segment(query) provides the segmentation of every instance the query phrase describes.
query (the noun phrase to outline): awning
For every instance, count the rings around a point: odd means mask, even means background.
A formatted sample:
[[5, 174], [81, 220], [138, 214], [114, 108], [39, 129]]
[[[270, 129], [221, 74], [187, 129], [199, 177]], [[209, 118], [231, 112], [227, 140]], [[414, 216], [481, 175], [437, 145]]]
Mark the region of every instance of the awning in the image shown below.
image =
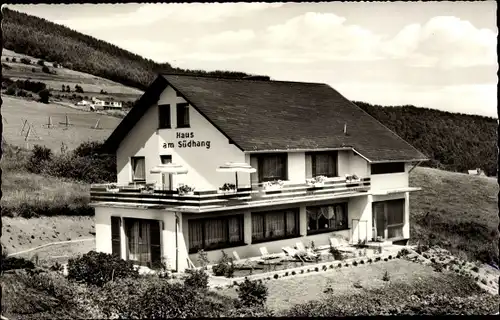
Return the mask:
[[380, 190], [371, 190], [371, 194], [376, 196], [379, 195], [387, 195], [400, 193], [417, 191], [421, 190], [421, 188], [413, 187], [405, 187], [403, 188], [388, 189]]

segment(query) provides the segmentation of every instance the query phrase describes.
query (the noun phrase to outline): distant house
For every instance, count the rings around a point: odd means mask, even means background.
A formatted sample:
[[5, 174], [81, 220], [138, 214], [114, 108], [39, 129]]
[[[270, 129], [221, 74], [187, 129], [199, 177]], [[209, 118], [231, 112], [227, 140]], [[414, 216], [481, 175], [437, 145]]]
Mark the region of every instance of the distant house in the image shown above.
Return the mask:
[[104, 99], [100, 99], [95, 97], [92, 97], [92, 104], [91, 104], [95, 109], [108, 110], [121, 110], [122, 108], [122, 102], [120, 101], [115, 101], [112, 99], [108, 98]]
[[78, 106], [89, 106], [91, 103], [90, 102], [85, 100], [82, 100], [78, 102], [75, 104]]
[[[105, 148], [117, 156], [117, 183], [112, 185], [94, 185], [91, 189], [91, 203], [95, 208], [96, 230], [96, 251], [114, 254], [137, 265], [149, 267], [164, 259], [176, 270], [181, 271], [196, 263], [198, 250], [206, 250], [209, 261], [217, 261], [221, 256], [221, 250], [234, 251], [242, 258], [260, 256], [260, 247], [266, 246], [270, 253], [282, 252], [282, 247], [314, 242], [317, 246], [327, 246], [332, 235], [344, 237], [351, 243], [376, 239], [403, 243], [410, 238], [410, 193], [420, 189], [409, 186], [409, 171], [428, 158], [326, 84], [245, 79], [241, 80], [180, 75], [159, 75], [106, 141]], [[242, 167], [240, 174], [218, 172], [226, 162], [225, 168]], [[234, 182], [233, 193], [225, 187]]]
[[470, 175], [474, 175], [485, 176], [485, 175], [484, 171], [479, 168], [472, 170], [468, 170], [468, 174]]

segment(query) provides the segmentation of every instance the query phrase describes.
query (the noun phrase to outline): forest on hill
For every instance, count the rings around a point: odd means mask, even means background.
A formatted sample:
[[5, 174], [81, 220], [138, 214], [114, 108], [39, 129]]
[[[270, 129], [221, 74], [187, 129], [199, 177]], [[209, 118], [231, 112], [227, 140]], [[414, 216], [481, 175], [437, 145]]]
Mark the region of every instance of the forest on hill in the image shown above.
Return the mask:
[[4, 48], [23, 54], [53, 62], [57, 62], [70, 69], [91, 74], [143, 90], [153, 81], [158, 72], [173, 73], [241, 78], [249, 75], [242, 72], [190, 70], [172, 67], [169, 63], [160, 64], [106, 42], [70, 29], [64, 26], [53, 23], [47, 20], [6, 8], [2, 8], [3, 44]]
[[399, 106], [388, 106], [373, 105], [368, 103], [355, 101], [354, 103], [429, 157], [430, 161], [421, 165], [452, 171], [465, 173], [469, 170], [479, 168], [483, 170], [489, 176], [495, 176], [497, 172], [497, 130], [498, 124], [496, 119], [482, 116], [446, 112], [432, 109], [416, 107], [411, 105]]

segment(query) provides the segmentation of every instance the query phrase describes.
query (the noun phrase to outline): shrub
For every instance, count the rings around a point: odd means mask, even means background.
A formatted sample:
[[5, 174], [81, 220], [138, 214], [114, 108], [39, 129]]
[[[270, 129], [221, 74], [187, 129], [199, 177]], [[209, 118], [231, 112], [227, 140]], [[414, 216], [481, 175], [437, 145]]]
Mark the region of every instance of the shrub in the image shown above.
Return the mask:
[[83, 88], [81, 86], [77, 85], [75, 85], [75, 92], [78, 93], [84, 93]]
[[342, 266], [342, 264], [340, 263], [336, 266], [339, 268], [343, 267]]
[[188, 287], [195, 288], [193, 289], [207, 290], [208, 288], [208, 281], [209, 277], [207, 273], [202, 269], [201, 270], [195, 269], [190, 269], [186, 270], [187, 275], [184, 279], [184, 284]]
[[436, 263], [436, 259], [434, 257], [429, 260], [433, 263]]
[[35, 264], [31, 261], [27, 260], [23, 258], [19, 258], [11, 256], [9, 257], [5, 255], [5, 258], [3, 251], [2, 253], [1, 270], [4, 271], [20, 269], [31, 269], [35, 268]]
[[384, 261], [387, 262], [388, 260], [388, 258], [384, 258]]
[[383, 281], [389, 281], [390, 279], [390, 278], [389, 274], [386, 270], [382, 278]]
[[307, 272], [310, 272], [312, 270], [308, 269], [307, 268]]
[[369, 262], [371, 264], [373, 261], [370, 257], [368, 260], [368, 264]]
[[217, 264], [213, 265], [212, 268], [213, 272], [215, 276], [224, 276], [228, 278], [232, 277], [234, 273], [234, 266], [232, 262], [232, 260], [222, 249], [222, 255]]
[[334, 265], [332, 263], [329, 267], [330, 269], [334, 269]]
[[442, 272], [443, 270], [443, 268], [441, 264], [437, 263], [434, 263], [432, 264], [434, 271], [438, 272]]
[[14, 56], [12, 59], [12, 63], [13, 61], [14, 63], [18, 61], [17, 60]]
[[479, 268], [477, 266], [473, 266], [475, 267], [472, 267], [472, 271], [477, 272], [479, 272]]
[[133, 278], [138, 276], [138, 272], [130, 261], [125, 261], [114, 255], [92, 251], [90, 252], [74, 259], [69, 259], [68, 264], [68, 278], [76, 281], [99, 286], [105, 285], [103, 284], [114, 279], [131, 277]]
[[389, 255], [388, 258], [390, 260], [393, 258], [392, 255]]
[[314, 270], [317, 272], [319, 272], [319, 268], [317, 267], [316, 266]]
[[[21, 58], [20, 61], [21, 63], [26, 64], [31, 64], [31, 60], [26, 58]], [[13, 60], [14, 62], [14, 57]]]
[[36, 73], [36, 69], [34, 68], [32, 68], [31, 71], [32, 73]]
[[347, 263], [343, 266], [348, 267], [349, 265], [349, 263]]
[[278, 279], [279, 277], [278, 273], [277, 275], [276, 273], [273, 277], [274, 279]]
[[45, 66], [45, 61], [43, 60], [39, 60], [38, 59], [37, 64], [41, 66]]
[[344, 260], [344, 256], [343, 255], [337, 248], [330, 245], [329, 252], [333, 257], [336, 260]]
[[45, 89], [41, 91], [38, 94], [40, 98], [40, 102], [46, 104], [50, 103], [49, 102], [50, 93], [49, 90]]
[[357, 266], [358, 264], [355, 260], [352, 264], [353, 266]]
[[284, 275], [285, 277], [289, 275], [288, 271], [287, 273], [286, 271]]
[[246, 278], [243, 282], [238, 285], [237, 291], [239, 300], [242, 305], [246, 307], [264, 306], [268, 295], [268, 289], [262, 282], [258, 281], [251, 281]]
[[296, 273], [297, 272], [293, 271], [291, 273], [292, 276], [296, 275]]
[[27, 163], [27, 167], [28, 171], [35, 173], [41, 173], [42, 171], [47, 165], [51, 160], [53, 155], [51, 149], [44, 146], [36, 145], [33, 148], [31, 155]]
[[325, 265], [323, 265], [322, 268], [323, 271], [325, 271], [329, 268]]
[[202, 268], [206, 270], [207, 269], [207, 265], [209, 265], [210, 261], [209, 261], [207, 253], [202, 249], [198, 251], [198, 255], [197, 259], [200, 264], [202, 267]]
[[51, 73], [49, 67], [45, 66], [42, 67], [42, 72], [50, 74]]
[[303, 274], [304, 272], [303, 268], [301, 271], [300, 269], [300, 273]]
[[481, 281], [482, 284], [486, 285], [487, 284], [487, 280], [484, 278], [482, 278]]
[[364, 264], [365, 263], [363, 259], [362, 261], [361, 259], [360, 264]]

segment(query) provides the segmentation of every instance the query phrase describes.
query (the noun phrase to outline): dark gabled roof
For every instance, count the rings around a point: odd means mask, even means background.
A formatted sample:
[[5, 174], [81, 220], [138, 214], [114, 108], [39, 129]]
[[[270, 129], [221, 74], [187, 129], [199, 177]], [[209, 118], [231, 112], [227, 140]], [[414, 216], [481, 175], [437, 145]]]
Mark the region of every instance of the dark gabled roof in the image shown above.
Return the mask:
[[[169, 84], [220, 131], [237, 146], [244, 151], [300, 150], [329, 149], [351, 147], [371, 162], [386, 161], [402, 161], [427, 160], [424, 155], [364, 111], [326, 84], [242, 79], [227, 79], [208, 77], [177, 75], [164, 75], [157, 78], [108, 139], [106, 145], [116, 148], [128, 132], [144, 113], [148, 107], [156, 103], [162, 90]], [[347, 135], [343, 133], [346, 126]]]

